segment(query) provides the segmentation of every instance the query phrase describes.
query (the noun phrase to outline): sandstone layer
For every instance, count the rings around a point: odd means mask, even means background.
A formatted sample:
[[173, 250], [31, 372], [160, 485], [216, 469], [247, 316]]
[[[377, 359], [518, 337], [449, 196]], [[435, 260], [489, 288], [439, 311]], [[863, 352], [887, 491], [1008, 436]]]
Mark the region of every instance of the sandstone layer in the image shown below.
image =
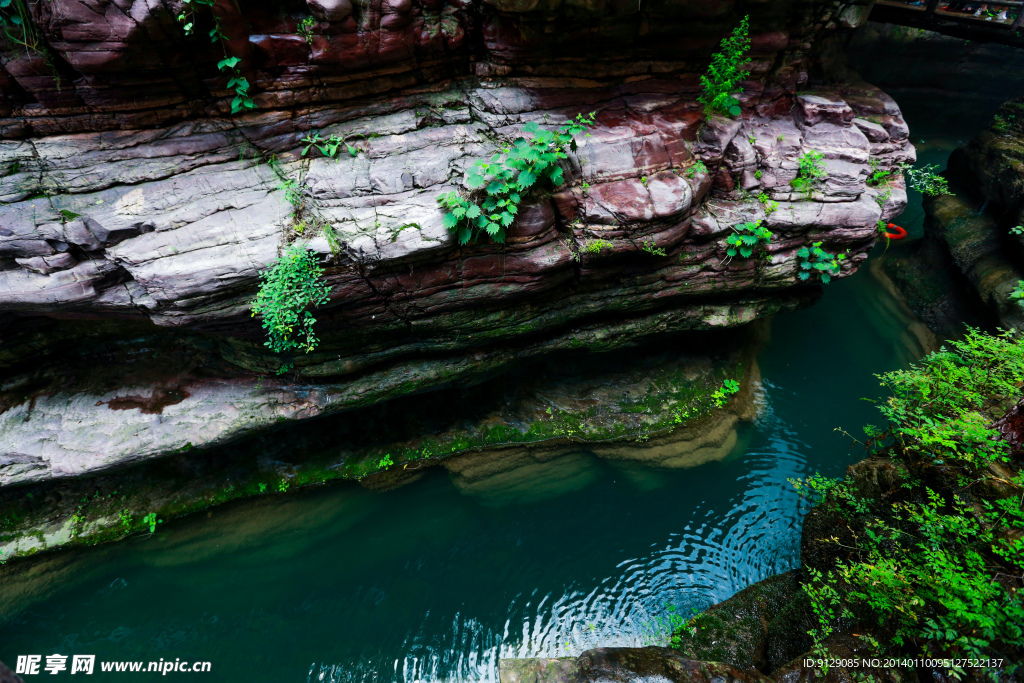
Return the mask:
[[[217, 2], [212, 10], [228, 39], [224, 46], [252, 85], [256, 111], [232, 117], [224, 78], [216, 74], [217, 46], [185, 36], [174, 20], [176, 5], [58, 2], [33, 7], [39, 50], [6, 47], [0, 81], [0, 300], [4, 413], [0, 414], [0, 486], [87, 474], [194, 447], [217, 446], [291, 420], [320, 416], [417, 392], [479, 381], [519, 362], [561, 350], [607, 351], [670, 333], [738, 326], [813, 301], [821, 285], [800, 280], [797, 250], [814, 242], [848, 256], [842, 274], [853, 272], [875, 241], [877, 222], [897, 216], [905, 204], [903, 187], [868, 188], [869, 158], [885, 167], [915, 158], [906, 126], [893, 99], [863, 82], [809, 88], [818, 37], [863, 19], [857, 4], [834, 2], [603, 4], [431, 2], [310, 3], [307, 9], [271, 6], [240, 12], [233, 3]], [[505, 244], [458, 244], [444, 227], [436, 195], [463, 187], [464, 168], [516, 138], [530, 121], [550, 127], [578, 113], [593, 112], [598, 124], [564, 166], [568, 183], [531, 196]], [[279, 358], [262, 346], [262, 330], [248, 312], [262, 269], [292, 241], [307, 245], [325, 266], [331, 301], [316, 313], [320, 345], [314, 353]], [[717, 40], [750, 12], [753, 61], [737, 119], [702, 116], [699, 77]], [[725, 240], [739, 223], [760, 219], [775, 235], [758, 259], [727, 258]], [[801, 154], [820, 151], [828, 176], [807, 191], [793, 190]], [[301, 142], [312, 132], [344, 138], [353, 150], [328, 158]], [[315, 25], [305, 38], [297, 27], [311, 15]], [[273, 376], [284, 363], [296, 364], [290, 375]]]

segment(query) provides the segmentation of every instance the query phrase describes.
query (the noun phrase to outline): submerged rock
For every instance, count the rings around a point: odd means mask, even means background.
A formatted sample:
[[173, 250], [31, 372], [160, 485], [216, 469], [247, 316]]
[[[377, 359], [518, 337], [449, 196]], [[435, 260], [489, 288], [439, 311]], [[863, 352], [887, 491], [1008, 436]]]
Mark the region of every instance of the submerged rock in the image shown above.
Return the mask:
[[535, 659], [502, 659], [499, 663], [500, 683], [745, 683], [770, 683], [770, 679], [756, 671], [742, 670], [727, 664], [688, 659], [671, 649], [659, 647], [640, 648], [599, 648], [587, 651], [577, 658]]

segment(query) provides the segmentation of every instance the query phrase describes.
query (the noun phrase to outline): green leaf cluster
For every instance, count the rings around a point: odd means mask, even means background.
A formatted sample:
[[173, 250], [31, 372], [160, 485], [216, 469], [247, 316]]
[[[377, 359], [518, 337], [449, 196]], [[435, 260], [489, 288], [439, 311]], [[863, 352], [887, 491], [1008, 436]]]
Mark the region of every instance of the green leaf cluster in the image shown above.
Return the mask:
[[192, 35], [195, 26], [197, 6], [207, 7], [213, 22], [213, 27], [209, 32], [210, 41], [215, 44], [219, 43], [225, 57], [217, 63], [218, 69], [230, 76], [226, 86], [229, 90], [234, 90], [235, 95], [231, 103], [231, 110], [233, 114], [257, 108], [249, 93], [250, 83], [242, 74], [238, 66], [241, 60], [237, 57], [228, 55], [227, 50], [228, 39], [223, 32], [219, 19], [212, 9], [216, 0], [184, 0], [183, 10], [176, 18], [182, 25], [186, 35]]
[[742, 91], [741, 83], [745, 75], [742, 68], [752, 60], [745, 55], [750, 48], [749, 31], [749, 16], [746, 16], [730, 35], [723, 39], [720, 44], [720, 51], [713, 54], [707, 73], [701, 76], [701, 84], [704, 90], [698, 101], [704, 105], [704, 112], [707, 117], [715, 113], [727, 114], [738, 117], [741, 113], [740, 104], [735, 95]]
[[356, 157], [359, 152], [358, 148], [346, 142], [345, 139], [332, 134], [327, 138], [323, 138], [317, 130], [311, 134], [307, 134], [302, 140], [306, 145], [301, 153], [304, 157], [312, 147], [316, 147], [325, 157], [336, 158], [340, 147], [344, 145], [348, 154], [352, 157]]
[[[930, 355], [914, 367], [878, 376], [891, 395], [879, 407], [887, 423], [885, 429], [868, 428], [868, 446], [895, 465], [902, 484], [881, 496], [867, 497], [855, 482], [810, 478], [797, 487], [831, 515], [838, 514], [847, 537], [815, 540], [839, 550], [829, 569], [811, 569], [805, 589], [819, 623], [810, 633], [818, 644], [844, 619], [881, 656], [892, 654], [944, 658], [1003, 659], [1004, 667], [991, 666], [986, 673], [994, 680], [1020, 673], [1024, 659], [1024, 604], [1020, 590], [1024, 576], [1024, 475], [992, 422], [1017, 402], [1024, 384], [1024, 340], [1012, 331], [991, 335], [969, 328], [965, 337]], [[965, 678], [969, 670], [953, 662], [944, 673], [957, 681]]]
[[24, 0], [0, 0], [0, 26], [7, 41], [14, 45], [45, 55], [44, 47], [39, 34], [32, 20], [28, 6]]
[[1016, 301], [1019, 306], [1024, 307], [1024, 280], [1020, 280], [1017, 284], [1014, 289], [1009, 298]]
[[523, 128], [530, 138], [518, 137], [511, 146], [492, 156], [490, 162], [478, 161], [467, 172], [466, 183], [472, 190], [482, 190], [482, 202], [466, 198], [454, 191], [439, 195], [436, 200], [446, 211], [444, 226], [457, 235], [460, 244], [465, 244], [485, 233], [496, 243], [505, 243], [507, 230], [514, 222], [524, 196], [542, 180], [556, 187], [564, 182], [564, 172], [559, 162], [568, 157], [566, 147], [575, 152], [577, 148], [576, 136], [593, 126], [595, 113], [585, 116], [580, 114], [554, 131], [545, 130], [534, 122], [527, 123]]
[[938, 167], [935, 164], [927, 165], [919, 169], [912, 168], [905, 166], [908, 183], [912, 188], [927, 196], [932, 196], [951, 195], [949, 188], [947, 179], [936, 173]]
[[814, 242], [810, 247], [802, 247], [796, 252], [799, 260], [799, 268], [798, 279], [803, 280], [809, 280], [812, 274], [817, 273], [824, 284], [829, 284], [832, 277], [838, 276], [840, 272], [840, 262], [846, 258], [846, 254], [832, 254], [822, 249], [822, 242]]
[[799, 157], [799, 168], [797, 177], [790, 182], [791, 186], [798, 191], [808, 191], [815, 186], [828, 175], [823, 162], [824, 157], [821, 153], [815, 150], [810, 150]]
[[317, 24], [316, 20], [310, 16], [301, 20], [297, 26], [297, 32], [308, 44], [312, 44], [314, 34], [313, 30]]
[[328, 302], [329, 287], [322, 281], [323, 270], [315, 261], [311, 253], [305, 247], [292, 244], [276, 262], [260, 273], [261, 285], [256, 298], [251, 305], [252, 316], [260, 316], [268, 337], [264, 345], [278, 353], [300, 349], [308, 353], [316, 348], [318, 341], [312, 326], [317, 322], [308, 309]]
[[750, 258], [759, 244], [765, 245], [769, 244], [773, 236], [771, 231], [761, 225], [761, 221], [740, 223], [732, 227], [736, 232], [727, 237], [727, 253], [729, 257], [735, 257]]

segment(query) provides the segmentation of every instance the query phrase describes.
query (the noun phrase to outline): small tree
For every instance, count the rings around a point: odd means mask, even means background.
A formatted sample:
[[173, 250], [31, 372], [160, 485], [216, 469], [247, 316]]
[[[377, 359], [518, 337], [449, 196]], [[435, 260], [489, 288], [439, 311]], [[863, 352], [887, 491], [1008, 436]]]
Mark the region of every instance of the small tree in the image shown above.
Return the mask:
[[308, 309], [328, 302], [329, 289], [322, 280], [323, 270], [304, 246], [292, 244], [274, 264], [260, 273], [261, 285], [256, 298], [251, 305], [252, 316], [261, 316], [263, 328], [267, 331], [268, 339], [264, 344], [277, 353], [302, 348], [307, 353], [314, 349], [319, 342], [312, 328], [316, 321]]
[[720, 44], [721, 50], [713, 55], [707, 74], [700, 77], [704, 92], [698, 99], [704, 106], [704, 112], [707, 117], [716, 112], [737, 116], [741, 113], [740, 104], [734, 95], [742, 91], [740, 84], [744, 76], [743, 67], [751, 61], [745, 54], [750, 49], [749, 30], [749, 16], [745, 16], [739, 25]]

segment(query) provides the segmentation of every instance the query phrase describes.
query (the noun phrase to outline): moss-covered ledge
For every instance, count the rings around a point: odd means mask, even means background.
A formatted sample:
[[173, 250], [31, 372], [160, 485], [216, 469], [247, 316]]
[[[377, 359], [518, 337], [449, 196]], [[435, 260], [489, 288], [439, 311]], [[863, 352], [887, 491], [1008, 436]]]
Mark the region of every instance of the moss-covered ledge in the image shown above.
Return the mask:
[[298, 428], [290, 425], [265, 436], [210, 450], [189, 449], [156, 462], [96, 476], [8, 488], [0, 491], [0, 562], [62, 548], [93, 545], [148, 532], [177, 517], [242, 498], [284, 493], [337, 481], [357, 481], [368, 488], [389, 489], [416, 479], [428, 467], [443, 466], [451, 470], [456, 485], [467, 489], [486, 487], [496, 477], [514, 478], [516, 470], [578, 448], [615, 461], [642, 461], [654, 466], [685, 467], [726, 456], [737, 443], [736, 423], [755, 417], [759, 380], [755, 354], [765, 327], [760, 322], [743, 330], [672, 338], [656, 346], [606, 353], [565, 356], [527, 366], [478, 386], [398, 399], [384, 404], [308, 422]]

